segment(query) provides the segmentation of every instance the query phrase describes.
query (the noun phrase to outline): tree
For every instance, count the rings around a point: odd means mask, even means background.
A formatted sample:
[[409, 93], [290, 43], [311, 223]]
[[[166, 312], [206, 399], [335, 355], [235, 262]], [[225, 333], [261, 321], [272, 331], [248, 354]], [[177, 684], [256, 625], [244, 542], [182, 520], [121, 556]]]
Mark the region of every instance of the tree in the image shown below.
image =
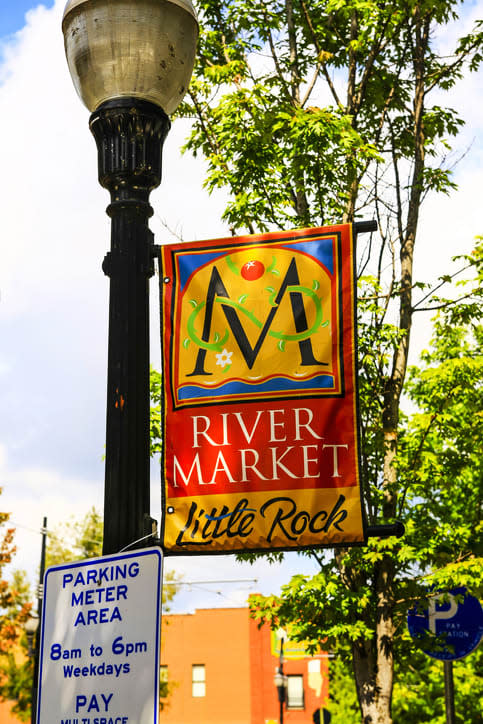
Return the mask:
[[76, 560], [82, 560], [102, 555], [102, 536], [103, 528], [102, 515], [92, 506], [85, 516], [79, 520], [72, 517], [69, 523], [65, 523], [49, 534], [46, 552], [46, 567]]
[[[320, 574], [310, 581], [295, 576], [280, 600], [259, 601], [256, 616], [286, 621], [296, 619], [292, 632], [317, 643], [322, 636], [351, 648], [360, 709], [365, 724], [391, 722], [395, 647], [402, 624], [402, 607], [422, 590], [408, 583], [417, 573], [424, 574], [442, 562], [447, 582], [477, 571], [468, 549], [469, 536], [453, 537], [444, 554], [443, 534], [433, 546], [424, 540], [432, 514], [419, 511], [416, 490], [427, 495], [432, 479], [419, 480], [414, 455], [425, 455], [429, 437], [424, 428], [406, 430], [401, 405], [407, 373], [409, 345], [414, 314], [427, 308], [433, 291], [413, 278], [413, 264], [421, 205], [429, 192], [450, 193], [454, 187], [448, 162], [451, 140], [464, 122], [453, 109], [445, 108], [430, 98], [454, 87], [464, 72], [480, 66], [483, 35], [480, 24], [457, 41], [451, 56], [438, 54], [435, 33], [456, 22], [459, 3], [454, 0], [417, 0], [386, 2], [371, 0], [231, 0], [202, 0], [199, 4], [201, 27], [198, 60], [188, 99], [179, 112], [194, 119], [187, 148], [207, 158], [207, 189], [225, 188], [231, 194], [223, 216], [234, 231], [257, 231], [353, 221], [362, 216], [377, 218], [380, 230], [360, 252], [360, 361], [362, 464], [370, 524], [393, 522], [398, 516], [407, 519], [406, 539], [371, 540], [365, 549], [338, 550], [331, 558], [313, 551], [320, 563]], [[465, 467], [467, 488], [476, 482]], [[437, 500], [433, 519], [445, 512]], [[401, 579], [406, 599], [401, 604]], [[461, 507], [455, 515], [461, 523]]]
[[162, 450], [162, 434], [161, 411], [162, 387], [162, 378], [160, 373], [151, 367], [150, 372], [150, 398], [151, 402], [150, 415], [150, 451], [151, 457], [157, 455], [159, 456]]
[[[413, 649], [409, 660], [405, 660], [402, 668], [397, 657], [395, 663], [396, 672], [393, 696], [393, 712], [394, 720], [406, 724], [446, 724], [446, 717], [444, 695], [444, 667], [442, 662], [430, 658], [425, 654]], [[455, 710], [458, 722], [478, 722], [481, 715], [481, 700], [483, 693], [483, 683], [480, 675], [483, 652], [481, 647], [465, 659], [454, 663], [455, 695]], [[350, 661], [337, 657], [330, 660], [329, 675], [330, 679], [329, 686], [330, 697], [328, 705], [331, 715], [331, 724], [357, 724], [361, 719]]]
[[[404, 667], [403, 675], [396, 677], [394, 693], [394, 719], [409, 724], [447, 724], [444, 700], [444, 668], [442, 662], [431, 659], [421, 652], [413, 651], [409, 664]], [[481, 675], [482, 658], [483, 652], [481, 648], [464, 659], [454, 663], [455, 714], [457, 723], [478, 722], [481, 717], [481, 700], [483, 693], [483, 685]]]
[[357, 698], [357, 694], [349, 658], [336, 657], [330, 660], [329, 667], [329, 700], [326, 705], [331, 715], [331, 724], [356, 724], [360, 719], [359, 708]]
[[[11, 563], [15, 550], [13, 542], [14, 536], [14, 528], [7, 528], [2, 534], [0, 545], [0, 698], [17, 700], [12, 710], [25, 722], [29, 715], [28, 706], [23, 697], [23, 692], [30, 691], [28, 687], [28, 679], [31, 683], [32, 669], [31, 660], [18, 666], [13, 652], [21, 650], [22, 646], [26, 646], [26, 639], [23, 629], [24, 624], [28, 617], [31, 609], [29, 588], [26, 582], [25, 572], [15, 571], [10, 582], [2, 577], [4, 566]], [[0, 529], [8, 522], [9, 515], [5, 513], [0, 513]], [[20, 698], [16, 695], [22, 692]]]
[[[431, 348], [422, 353], [422, 365], [410, 368], [406, 394], [417, 410], [402, 419], [399, 428], [399, 447], [396, 461], [398, 477], [398, 517], [405, 522], [406, 534], [403, 541], [370, 539], [367, 548], [346, 550], [337, 554], [335, 561], [320, 556], [320, 573], [314, 577], [296, 576], [284, 587], [281, 597], [259, 598], [256, 616], [291, 625], [291, 636], [311, 639], [315, 644], [323, 634], [336, 653], [344, 656], [349, 641], [352, 648], [367, 645], [378, 619], [380, 602], [373, 572], [390, 553], [395, 572], [392, 584], [393, 606], [384, 614], [391, 617], [394, 633], [391, 644], [396, 673], [394, 709], [397, 721], [434, 722], [442, 715], [442, 664], [428, 661], [426, 656], [416, 650], [406, 631], [407, 609], [417, 601], [427, 601], [432, 588], [446, 590], [463, 585], [476, 595], [481, 593], [483, 580], [481, 523], [483, 439], [483, 357], [481, 347], [483, 331], [481, 301], [483, 290], [482, 247], [475, 252], [480, 274], [466, 300], [454, 306], [440, 299], [442, 309], [435, 321]], [[472, 712], [478, 709], [480, 684], [473, 661], [455, 663], [455, 674], [458, 680], [466, 679], [466, 695], [459, 698], [461, 721], [472, 721]]]
[[[18, 636], [15, 642], [11, 641], [0, 665], [0, 692], [2, 697], [15, 702], [12, 710], [20, 720], [26, 722], [31, 720], [31, 712], [34, 666], [34, 658], [29, 650], [26, 634], [18, 629]], [[93, 557], [101, 554], [102, 544], [102, 517], [92, 508], [80, 522], [74, 519], [62, 526], [55, 532], [49, 533], [46, 554], [46, 567], [78, 559]], [[31, 591], [23, 572], [14, 572], [11, 585], [16, 594], [14, 607], [7, 610], [5, 614], [8, 620], [15, 621], [15, 609], [21, 601], [30, 611], [34, 604], [28, 603], [31, 599]]]

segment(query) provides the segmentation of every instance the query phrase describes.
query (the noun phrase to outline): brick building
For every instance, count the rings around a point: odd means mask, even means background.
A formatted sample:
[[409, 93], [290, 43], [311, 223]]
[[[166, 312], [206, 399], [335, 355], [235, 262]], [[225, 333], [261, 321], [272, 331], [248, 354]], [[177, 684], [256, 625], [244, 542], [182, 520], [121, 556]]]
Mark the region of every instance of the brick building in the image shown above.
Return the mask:
[[[199, 609], [193, 614], [176, 614], [163, 616], [161, 644], [161, 676], [166, 677], [170, 683], [171, 692], [160, 716], [160, 724], [279, 724], [279, 702], [273, 676], [279, 662], [279, 639], [266, 625], [261, 628], [249, 617], [248, 608], [223, 608], [218, 609]], [[284, 724], [312, 724], [313, 713], [324, 705], [328, 698], [328, 658], [326, 654], [308, 657], [300, 644], [293, 644], [289, 641], [285, 645], [284, 672], [288, 677], [288, 699], [284, 711]]]

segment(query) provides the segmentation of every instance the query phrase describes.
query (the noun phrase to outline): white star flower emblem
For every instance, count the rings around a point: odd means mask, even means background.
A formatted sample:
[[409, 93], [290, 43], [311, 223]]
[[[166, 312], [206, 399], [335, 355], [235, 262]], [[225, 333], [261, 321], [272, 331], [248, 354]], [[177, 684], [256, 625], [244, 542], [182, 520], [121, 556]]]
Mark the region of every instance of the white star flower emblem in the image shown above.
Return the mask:
[[233, 352], [228, 352], [225, 348], [221, 353], [217, 353], [216, 356], [217, 362], [215, 363], [223, 368], [227, 365], [231, 364], [231, 360]]

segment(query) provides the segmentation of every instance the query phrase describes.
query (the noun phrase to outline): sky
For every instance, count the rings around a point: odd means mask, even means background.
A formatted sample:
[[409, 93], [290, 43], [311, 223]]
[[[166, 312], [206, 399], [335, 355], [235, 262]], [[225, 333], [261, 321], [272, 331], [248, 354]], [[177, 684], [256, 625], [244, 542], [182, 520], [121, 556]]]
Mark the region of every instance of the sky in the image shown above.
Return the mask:
[[[25, 14], [40, 3], [36, 3], [31, 0], [4, 0], [0, 7], [0, 26], [1, 38], [16, 32], [24, 26], [25, 22]], [[46, 8], [52, 8], [54, 4], [54, 0], [44, 0], [43, 5]]]
[[[25, 569], [32, 584], [37, 582], [43, 516], [47, 516], [49, 529], [82, 517], [93, 504], [101, 511], [103, 501], [108, 282], [100, 267], [109, 245], [108, 193], [98, 185], [95, 141], [88, 130], [88, 113], [74, 91], [65, 60], [61, 24], [64, 0], [39, 5], [31, 0], [2, 0], [0, 11], [0, 166], [2, 173], [0, 259], [0, 483], [0, 510], [9, 511], [16, 533], [17, 552], [11, 567]], [[451, 255], [471, 250], [473, 237], [483, 232], [480, 219], [483, 154], [483, 72], [467, 78], [445, 103], [459, 108], [468, 123], [457, 145], [465, 154], [455, 173], [460, 190], [450, 196], [428, 201], [423, 214], [420, 231], [421, 249], [416, 259], [416, 273], [427, 282], [446, 271]], [[151, 223], [156, 243], [176, 241], [167, 229], [176, 230], [186, 241], [214, 238], [228, 234], [220, 220], [224, 195], [210, 196], [203, 190], [204, 162], [179, 152], [189, 129], [187, 121], [175, 121], [164, 147], [163, 183], [150, 197], [155, 213]], [[186, 612], [197, 607], [243, 605], [250, 591], [273, 593], [294, 574], [316, 570], [307, 559], [291, 553], [282, 565], [238, 564], [232, 556], [167, 559], [165, 568], [183, 576], [185, 584], [173, 603], [175, 611]], [[159, 323], [157, 281], [151, 281], [151, 362], [159, 368]], [[151, 476], [151, 515], [160, 520], [160, 468], [153, 464]], [[483, 9], [481, 3], [467, 2], [460, 30]], [[416, 349], [427, 343], [428, 325], [421, 323], [415, 334]], [[450, 46], [451, 36], [440, 40]]]

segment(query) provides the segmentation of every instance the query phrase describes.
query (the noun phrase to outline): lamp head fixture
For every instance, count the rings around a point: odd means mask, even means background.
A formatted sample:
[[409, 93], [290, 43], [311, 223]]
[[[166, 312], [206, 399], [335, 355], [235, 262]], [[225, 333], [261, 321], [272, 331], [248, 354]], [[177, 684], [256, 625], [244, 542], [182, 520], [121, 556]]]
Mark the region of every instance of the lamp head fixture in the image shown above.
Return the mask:
[[288, 639], [288, 635], [286, 631], [286, 630], [281, 627], [279, 627], [276, 631], [276, 635], [280, 642], [286, 643]]
[[91, 113], [106, 101], [128, 97], [148, 101], [157, 105], [169, 116], [176, 109], [186, 92], [193, 70], [198, 32], [197, 16], [190, 0], [68, 0], [64, 12], [62, 24], [67, 62], [77, 93]]
[[39, 626], [39, 617], [35, 612], [31, 611], [24, 625], [24, 628], [27, 634], [28, 635], [33, 636], [36, 632]]

